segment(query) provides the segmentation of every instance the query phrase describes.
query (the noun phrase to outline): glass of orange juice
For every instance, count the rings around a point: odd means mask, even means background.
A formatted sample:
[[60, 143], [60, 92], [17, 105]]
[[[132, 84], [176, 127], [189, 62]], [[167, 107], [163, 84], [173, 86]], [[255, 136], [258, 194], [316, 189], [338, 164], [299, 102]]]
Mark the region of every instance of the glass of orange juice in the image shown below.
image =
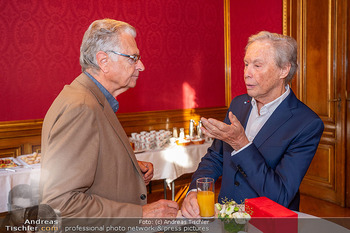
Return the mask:
[[199, 205], [200, 211], [200, 216], [203, 217], [213, 217], [215, 213], [214, 208], [215, 201], [214, 180], [213, 178], [205, 177], [197, 179], [196, 183], [197, 187], [197, 200]]

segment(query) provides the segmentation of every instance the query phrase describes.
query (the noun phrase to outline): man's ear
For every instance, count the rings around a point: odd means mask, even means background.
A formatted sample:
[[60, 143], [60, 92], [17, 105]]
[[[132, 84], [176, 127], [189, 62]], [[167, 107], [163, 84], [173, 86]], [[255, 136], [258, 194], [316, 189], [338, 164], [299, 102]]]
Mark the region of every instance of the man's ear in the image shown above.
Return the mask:
[[98, 65], [99, 66], [101, 71], [105, 73], [107, 73], [109, 70], [109, 65], [108, 67], [109, 61], [109, 56], [107, 55], [108, 54], [102, 51], [98, 51], [100, 52], [97, 52], [96, 56], [96, 60]]
[[286, 78], [289, 73], [289, 72], [291, 68], [291, 64], [289, 63], [285, 65], [284, 66], [281, 70], [281, 76], [279, 77], [283, 78]]

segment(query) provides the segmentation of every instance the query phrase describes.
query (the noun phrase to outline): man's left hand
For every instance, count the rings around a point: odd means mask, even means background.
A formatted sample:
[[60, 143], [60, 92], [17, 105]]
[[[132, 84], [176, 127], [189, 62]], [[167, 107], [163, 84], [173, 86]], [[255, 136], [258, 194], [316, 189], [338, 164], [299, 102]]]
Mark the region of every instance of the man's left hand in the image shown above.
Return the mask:
[[207, 119], [202, 117], [201, 120], [204, 127], [201, 128], [203, 133], [209, 137], [218, 139], [223, 141], [229, 144], [236, 151], [240, 149], [249, 143], [249, 141], [245, 134], [244, 128], [238, 120], [233, 114], [232, 112], [229, 112], [229, 117], [231, 124], [229, 125], [225, 123], [211, 118]]
[[152, 163], [144, 161], [138, 161], [138, 163], [142, 173], [143, 173], [143, 178], [146, 185], [148, 185], [151, 180], [153, 177], [153, 171], [154, 173], [153, 165]]

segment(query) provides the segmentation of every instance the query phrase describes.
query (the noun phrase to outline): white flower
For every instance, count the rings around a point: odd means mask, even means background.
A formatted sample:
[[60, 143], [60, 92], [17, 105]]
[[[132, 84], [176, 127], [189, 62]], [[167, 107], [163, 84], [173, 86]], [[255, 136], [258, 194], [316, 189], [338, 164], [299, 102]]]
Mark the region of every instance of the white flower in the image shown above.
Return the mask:
[[245, 218], [247, 222], [251, 220], [251, 216], [247, 213], [243, 213], [244, 217]]
[[229, 215], [234, 212], [234, 207], [232, 206], [228, 206], [226, 209], [225, 213], [228, 215]]
[[229, 221], [234, 219], [237, 224], [246, 224], [251, 218], [249, 214], [245, 212], [244, 211], [244, 207], [242, 207], [242, 204], [238, 205], [235, 201], [229, 201], [231, 202], [226, 202], [222, 204], [218, 203], [215, 204], [216, 209], [219, 211], [218, 216], [222, 221]]
[[220, 211], [222, 210], [222, 207], [220, 203], [216, 203], [215, 206], [219, 212]]
[[221, 214], [225, 214], [226, 212], [226, 206], [224, 205], [222, 205], [222, 209], [220, 211]]
[[234, 218], [236, 223], [239, 224], [246, 224], [250, 219], [250, 215], [246, 213], [240, 212], [236, 212], [234, 213], [233, 214], [233, 218]]

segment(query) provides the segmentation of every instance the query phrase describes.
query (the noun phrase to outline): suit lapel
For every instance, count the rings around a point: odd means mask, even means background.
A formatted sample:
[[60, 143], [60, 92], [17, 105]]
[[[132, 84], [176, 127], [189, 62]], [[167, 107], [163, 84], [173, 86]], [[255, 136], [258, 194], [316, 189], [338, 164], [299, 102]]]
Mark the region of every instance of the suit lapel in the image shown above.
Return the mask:
[[129, 140], [116, 115], [113, 111], [104, 95], [103, 94], [93, 81], [86, 75], [85, 74], [81, 74], [77, 79], [78, 83], [79, 82], [89, 89], [103, 108], [103, 110], [109, 122], [119, 138], [122, 142], [124, 146], [127, 151], [129, 156], [133, 163], [136, 169], [142, 178], [143, 175], [141, 171], [134, 153], [131, 148]]
[[296, 105], [296, 100], [297, 100], [292, 90], [288, 96], [276, 109], [261, 129], [254, 139], [254, 143], [256, 146], [258, 148], [279, 128], [287, 121], [291, 118], [293, 114], [292, 115], [291, 109], [295, 107]]
[[[131, 147], [130, 144], [129, 140], [117, 117], [111, 108], [106, 108], [105, 111], [106, 116], [110, 123], [120, 139], [123, 143], [125, 148], [128, 152], [128, 153], [134, 164], [138, 164], [137, 160]], [[135, 167], [139, 168], [139, 166], [138, 165]]]
[[241, 110], [242, 117], [238, 119], [242, 119], [242, 121], [240, 122], [243, 127], [246, 128], [247, 123], [252, 109], [251, 103], [250, 105], [251, 98], [248, 99], [250, 100], [245, 101], [243, 107], [242, 112]]
[[[235, 114], [237, 118], [240, 122], [243, 127], [246, 128], [246, 125], [248, 121], [252, 107], [251, 104], [251, 100], [252, 98], [247, 95], [246, 94], [246, 99], [245, 97], [239, 105], [238, 106], [240, 107], [234, 107], [231, 111]], [[229, 119], [228, 122], [226, 123], [229, 123]], [[228, 114], [227, 117], [228, 119]]]

